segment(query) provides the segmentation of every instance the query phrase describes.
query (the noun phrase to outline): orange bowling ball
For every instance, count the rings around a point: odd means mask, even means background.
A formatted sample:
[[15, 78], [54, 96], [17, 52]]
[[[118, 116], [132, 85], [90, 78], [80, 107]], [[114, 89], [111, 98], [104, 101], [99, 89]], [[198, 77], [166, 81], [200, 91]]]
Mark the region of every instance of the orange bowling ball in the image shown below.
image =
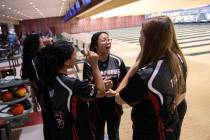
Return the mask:
[[19, 115], [23, 113], [24, 109], [23, 105], [19, 104], [17, 104], [11, 107], [11, 113], [14, 115]]

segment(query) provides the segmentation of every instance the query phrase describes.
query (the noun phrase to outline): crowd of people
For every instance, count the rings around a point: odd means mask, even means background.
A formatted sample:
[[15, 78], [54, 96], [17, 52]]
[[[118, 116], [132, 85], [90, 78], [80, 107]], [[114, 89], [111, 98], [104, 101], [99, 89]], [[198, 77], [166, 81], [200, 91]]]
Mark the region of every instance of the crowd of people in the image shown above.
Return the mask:
[[76, 50], [71, 43], [63, 41], [51, 43], [44, 43], [40, 36], [35, 34], [27, 37], [24, 42], [23, 51], [22, 78], [30, 80], [32, 85], [34, 109], [36, 111], [41, 107], [43, 122], [43, 130], [45, 140], [104, 140], [105, 123], [107, 126], [107, 132], [109, 140], [120, 140], [119, 128], [123, 111], [122, 104], [129, 104], [132, 108], [131, 116], [133, 124], [133, 140], [179, 140], [181, 131], [182, 124], [187, 107], [185, 98], [186, 90], [187, 65], [184, 57], [177, 42], [176, 35], [172, 21], [166, 16], [160, 16], [143, 21], [139, 39], [140, 46], [139, 53], [134, 63], [128, 71], [127, 70], [122, 58], [110, 53], [111, 45], [112, 41], [107, 32], [103, 31], [93, 34], [88, 52], [86, 57], [87, 61], [84, 63], [83, 74], [83, 80], [73, 77], [68, 77], [68, 69], [74, 67], [77, 57]]

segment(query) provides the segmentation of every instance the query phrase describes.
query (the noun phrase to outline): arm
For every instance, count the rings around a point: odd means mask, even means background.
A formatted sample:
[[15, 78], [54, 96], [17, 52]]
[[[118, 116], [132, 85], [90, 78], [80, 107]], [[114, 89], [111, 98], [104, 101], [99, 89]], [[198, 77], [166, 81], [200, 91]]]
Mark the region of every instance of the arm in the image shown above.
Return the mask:
[[186, 93], [182, 93], [184, 94], [180, 94], [176, 95], [174, 101], [173, 100], [173, 105], [177, 107], [185, 98], [186, 97]]
[[184, 94], [180, 94], [176, 95], [174, 99], [170, 108], [171, 112], [174, 112], [182, 101], [185, 99], [186, 93], [182, 93]]
[[138, 68], [142, 54], [141, 52], [140, 52], [137, 57], [135, 62], [128, 71], [127, 73], [121, 82], [116, 90], [118, 92], [119, 92], [127, 85], [129, 78], [133, 76], [136, 72], [138, 69]]
[[129, 79], [137, 70], [136, 62], [128, 71], [124, 78], [123, 79], [120, 83], [117, 89], [115, 90], [118, 92], [120, 92], [127, 84]]
[[105, 95], [105, 90], [104, 83], [102, 77], [100, 73], [100, 71], [98, 67], [98, 55], [96, 53], [89, 51], [88, 50], [88, 54], [87, 58], [90, 64], [92, 69], [93, 79], [95, 82], [96, 87], [97, 89], [97, 93], [96, 97], [104, 97]]
[[147, 85], [145, 83], [138, 74], [134, 74], [129, 80], [127, 85], [119, 92], [118, 91], [114, 91], [110, 89], [106, 94], [109, 94], [111, 96], [115, 95], [115, 102], [121, 105], [122, 104], [126, 103], [132, 106], [136, 104], [143, 98], [147, 95]]
[[112, 97], [115, 96], [115, 102], [120, 105], [127, 103], [120, 97], [119, 92], [115, 91], [111, 89], [108, 89], [110, 90], [106, 92], [107, 96], [110, 97], [108, 96]]

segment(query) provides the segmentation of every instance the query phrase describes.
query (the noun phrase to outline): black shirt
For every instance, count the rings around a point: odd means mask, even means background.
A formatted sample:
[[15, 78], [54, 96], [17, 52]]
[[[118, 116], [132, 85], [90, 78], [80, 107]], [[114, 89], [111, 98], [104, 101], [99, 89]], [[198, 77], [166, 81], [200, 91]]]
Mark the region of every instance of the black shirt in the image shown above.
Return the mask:
[[71, 78], [64, 75], [60, 75], [55, 77], [56, 78], [53, 86], [42, 92], [42, 96], [43, 102], [42, 101], [43, 111], [44, 131], [44, 135], [46, 140], [67, 140], [71, 139], [74, 140], [75, 138], [79, 140], [92, 140], [92, 137], [89, 124], [89, 114], [85, 108], [86, 107], [81, 100], [87, 100], [95, 98], [96, 94], [96, 88], [87, 81], [81, 81], [75, 78]]
[[170, 107], [175, 96], [176, 95], [175, 90], [171, 81], [171, 76], [169, 67], [167, 62], [164, 58], [162, 59], [151, 63], [145, 67], [138, 70], [136, 74], [130, 78], [128, 83], [126, 87], [120, 92], [120, 97], [128, 104], [133, 107], [131, 116], [133, 123], [133, 129], [134, 133], [133, 135], [133, 139], [143, 139], [141, 138], [159, 140], [163, 136], [165, 136], [165, 130], [169, 128], [174, 129], [176, 124], [178, 120], [177, 113], [171, 114]]
[[[119, 84], [126, 74], [127, 71], [124, 63], [122, 59], [117, 56], [110, 54], [107, 60], [104, 62], [99, 61], [98, 64], [101, 74], [103, 79], [111, 79], [113, 83], [113, 89], [115, 90], [118, 86]], [[97, 105], [100, 110], [101, 116], [103, 116], [105, 118], [112, 116], [114, 113], [118, 112], [122, 113], [122, 108], [118, 106], [115, 102], [114, 97], [109, 98], [105, 97], [97, 99], [93, 102], [98, 104]], [[87, 79], [90, 81], [94, 80], [93, 79], [92, 74], [92, 70], [89, 64], [88, 63], [84, 63], [83, 75], [83, 79]]]

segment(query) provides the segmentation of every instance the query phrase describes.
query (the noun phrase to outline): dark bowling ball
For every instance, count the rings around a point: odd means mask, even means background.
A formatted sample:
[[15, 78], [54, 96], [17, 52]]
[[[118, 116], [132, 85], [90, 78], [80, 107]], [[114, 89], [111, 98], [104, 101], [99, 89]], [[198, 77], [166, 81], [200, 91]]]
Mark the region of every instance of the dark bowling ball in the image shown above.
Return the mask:
[[31, 104], [29, 100], [26, 100], [22, 101], [19, 103], [23, 105], [25, 110], [29, 109], [30, 107], [31, 109]]

